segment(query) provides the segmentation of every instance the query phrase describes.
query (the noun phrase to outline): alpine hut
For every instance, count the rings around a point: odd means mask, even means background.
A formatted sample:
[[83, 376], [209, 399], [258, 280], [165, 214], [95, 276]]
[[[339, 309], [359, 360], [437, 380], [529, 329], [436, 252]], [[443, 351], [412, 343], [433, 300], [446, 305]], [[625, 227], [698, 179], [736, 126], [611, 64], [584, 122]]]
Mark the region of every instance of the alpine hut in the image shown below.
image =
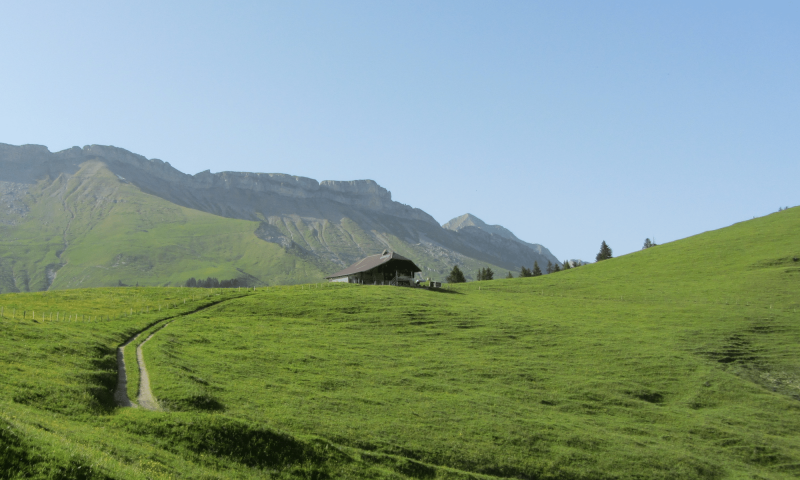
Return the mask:
[[412, 286], [414, 283], [414, 274], [422, 270], [411, 260], [396, 253], [385, 250], [380, 254], [369, 256], [344, 269], [325, 278], [332, 282], [340, 282], [379, 285]]

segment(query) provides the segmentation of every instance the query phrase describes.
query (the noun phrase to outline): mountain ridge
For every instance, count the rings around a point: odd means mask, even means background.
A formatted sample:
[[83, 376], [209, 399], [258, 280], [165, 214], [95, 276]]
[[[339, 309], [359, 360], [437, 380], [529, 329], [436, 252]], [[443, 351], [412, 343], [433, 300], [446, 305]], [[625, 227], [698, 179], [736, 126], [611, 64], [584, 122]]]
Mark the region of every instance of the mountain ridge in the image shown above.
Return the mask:
[[[491, 267], [499, 274], [555, 259], [545, 248], [510, 237], [470, 226], [456, 230], [445, 228], [423, 210], [391, 200], [391, 193], [372, 180], [322, 181], [285, 174], [230, 172], [184, 174], [160, 159], [149, 159], [120, 148], [98, 145], [75, 147], [54, 153], [39, 145], [13, 146], [0, 143], [0, 234], [7, 239], [23, 233], [33, 242], [41, 238], [65, 238], [60, 247], [53, 243], [36, 255], [13, 253], [11, 245], [0, 250], [0, 270], [6, 269], [7, 285], [29, 285], [31, 277], [58, 276], [53, 288], [79, 284], [93, 287], [92, 280], [107, 286], [109, 275], [87, 274], [86, 280], [63, 281], [62, 276], [74, 267], [74, 249], [94, 250], [82, 241], [103, 242], [103, 238], [88, 236], [66, 240], [79, 225], [87, 232], [106, 223], [130, 226], [132, 234], [116, 239], [120, 242], [116, 258], [138, 257], [149, 268], [120, 275], [120, 282], [140, 281], [144, 284], [175, 284], [175, 275], [166, 273], [169, 266], [186, 269], [185, 277], [240, 275], [283, 283], [312, 281], [386, 248], [413, 259], [423, 268], [422, 276], [441, 280], [454, 265], [460, 265], [470, 279], [479, 268]], [[207, 258], [208, 268], [203, 268], [178, 250], [167, 248], [156, 234], [173, 239], [181, 229], [206, 232], [249, 229], [252, 239], [279, 246], [283, 253], [257, 247], [259, 255], [280, 256], [280, 265], [303, 264], [303, 275], [294, 279], [286, 269], [279, 274], [262, 270], [265, 264], [248, 255], [229, 258], [251, 258], [234, 269], [229, 260]], [[82, 261], [123, 271], [122, 264], [85, 255]], [[156, 211], [172, 212], [156, 225], [150, 220], [130, 217]], [[219, 219], [198, 217], [176, 210], [172, 206], [203, 212]], [[128, 238], [153, 245], [150, 252], [126, 243]], [[76, 196], [64, 189], [68, 184], [94, 193]], [[190, 217], [206, 226], [198, 230], [181, 219]], [[239, 239], [236, 248], [252, 248], [250, 240]], [[73, 258], [72, 267], [61, 271], [62, 259]], [[137, 210], [121, 208], [130, 200], [142, 206]], [[113, 204], [106, 201], [107, 192], [118, 192]], [[228, 225], [231, 220], [253, 222], [249, 224]], [[98, 252], [110, 245], [95, 247]], [[41, 288], [42, 280], [33, 282]], [[152, 232], [142, 237], [139, 232]]]
[[542, 245], [526, 242], [520, 239], [508, 229], [500, 225], [489, 225], [479, 218], [469, 213], [467, 213], [458, 217], [454, 218], [442, 225], [444, 228], [455, 231], [459, 231], [468, 227], [474, 227], [486, 232], [517, 242], [532, 248], [549, 259], [553, 264], [559, 260], [552, 255], [550, 251]]

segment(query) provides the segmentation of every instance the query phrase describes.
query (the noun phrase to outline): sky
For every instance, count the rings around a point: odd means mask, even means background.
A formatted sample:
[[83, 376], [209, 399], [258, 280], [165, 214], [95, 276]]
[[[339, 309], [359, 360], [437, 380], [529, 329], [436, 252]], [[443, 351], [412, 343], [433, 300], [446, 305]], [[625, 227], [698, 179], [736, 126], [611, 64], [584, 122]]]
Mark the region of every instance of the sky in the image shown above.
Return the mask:
[[372, 179], [391, 191], [394, 200], [425, 210], [441, 223], [466, 213], [508, 228], [523, 240], [544, 245], [559, 258], [592, 260], [605, 240], [617, 256], [639, 250], [647, 237], [665, 243], [800, 204], [800, 2], [675, 1], [665, 2], [410, 1], [279, 2], [4, 2], [0, 7], [0, 143], [46, 145], [53, 151], [91, 144], [114, 145], [151, 158], [163, 159], [185, 173], [232, 171], [278, 172], [324, 180]]

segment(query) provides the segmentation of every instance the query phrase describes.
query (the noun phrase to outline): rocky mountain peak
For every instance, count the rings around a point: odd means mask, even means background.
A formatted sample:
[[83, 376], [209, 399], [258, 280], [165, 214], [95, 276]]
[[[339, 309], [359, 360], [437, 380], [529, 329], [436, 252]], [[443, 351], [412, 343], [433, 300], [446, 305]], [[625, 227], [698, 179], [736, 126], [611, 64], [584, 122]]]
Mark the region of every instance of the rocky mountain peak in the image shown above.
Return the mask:
[[490, 225], [474, 215], [469, 213], [466, 213], [447, 222], [442, 227], [452, 231], [465, 233], [471, 229], [477, 229], [482, 231], [523, 245], [532, 249], [539, 254], [544, 256], [552, 262], [558, 261], [549, 250], [539, 244], [534, 244], [526, 242], [520, 239], [509, 230], [501, 225]]
[[476, 216], [469, 213], [465, 214], [455, 218], [444, 224], [443, 227], [450, 230], [457, 231], [467, 227], [476, 227], [488, 233], [494, 234], [512, 240], [525, 243], [514, 235], [511, 231], [500, 225], [489, 225]]

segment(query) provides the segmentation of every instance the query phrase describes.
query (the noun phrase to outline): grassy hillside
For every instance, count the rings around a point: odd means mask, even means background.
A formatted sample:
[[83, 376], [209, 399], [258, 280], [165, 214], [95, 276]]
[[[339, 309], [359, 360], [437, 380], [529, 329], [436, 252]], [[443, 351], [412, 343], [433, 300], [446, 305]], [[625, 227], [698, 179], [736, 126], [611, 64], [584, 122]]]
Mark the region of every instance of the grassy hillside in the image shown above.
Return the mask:
[[119, 179], [100, 162], [87, 162], [76, 175], [40, 182], [25, 199], [30, 212], [16, 225], [0, 225], [0, 292], [35, 291], [92, 286], [141, 285], [180, 285], [190, 277], [204, 278], [210, 276], [225, 279], [247, 276], [260, 285], [305, 282], [322, 279], [323, 273], [310, 263], [288, 253], [278, 245], [265, 242], [254, 235], [260, 223], [225, 218], [182, 207], [145, 193]]
[[[78, 466], [90, 478], [262, 478], [266, 476], [312, 478], [794, 478], [800, 475], [800, 260], [800, 209], [796, 208], [623, 257], [543, 277], [462, 284], [443, 292], [385, 287], [327, 284], [264, 288], [254, 292], [229, 292], [230, 299], [187, 289], [109, 289], [0, 296], [0, 308], [78, 311], [85, 305], [103, 306], [112, 321], [62, 322], [0, 318], [0, 444], [0, 466], [24, 468], [27, 476], [75, 478]], [[113, 348], [136, 331], [175, 314], [173, 322], [145, 345], [152, 389], [168, 412], [111, 408], [108, 397]]]

